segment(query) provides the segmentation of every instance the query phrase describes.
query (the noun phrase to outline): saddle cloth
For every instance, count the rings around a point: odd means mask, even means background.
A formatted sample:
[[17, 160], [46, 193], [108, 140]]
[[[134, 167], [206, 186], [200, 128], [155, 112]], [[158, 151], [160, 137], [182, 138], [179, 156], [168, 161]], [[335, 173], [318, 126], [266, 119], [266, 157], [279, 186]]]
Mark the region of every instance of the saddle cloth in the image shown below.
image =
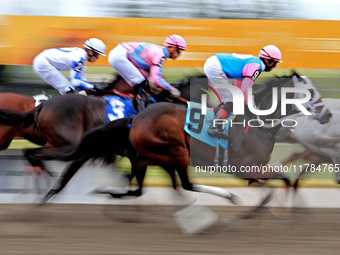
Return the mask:
[[103, 99], [107, 101], [106, 109], [107, 113], [107, 122], [126, 117], [131, 117], [137, 114], [137, 113], [132, 104], [132, 100], [133, 99], [120, 96], [115, 95], [111, 96], [104, 96]]
[[[184, 128], [187, 134], [194, 138], [212, 146], [216, 148], [217, 146], [217, 138], [209, 136], [207, 132], [208, 129], [212, 123], [212, 121], [214, 118], [214, 111], [207, 110], [207, 115], [201, 115], [201, 104], [193, 102], [188, 101], [187, 105], [188, 105], [186, 117], [186, 122]], [[228, 140], [223, 139], [219, 139], [219, 143], [222, 148], [227, 149], [228, 147]], [[233, 115], [231, 114], [228, 119], [228, 122], [224, 131], [226, 133], [228, 133], [230, 120]]]

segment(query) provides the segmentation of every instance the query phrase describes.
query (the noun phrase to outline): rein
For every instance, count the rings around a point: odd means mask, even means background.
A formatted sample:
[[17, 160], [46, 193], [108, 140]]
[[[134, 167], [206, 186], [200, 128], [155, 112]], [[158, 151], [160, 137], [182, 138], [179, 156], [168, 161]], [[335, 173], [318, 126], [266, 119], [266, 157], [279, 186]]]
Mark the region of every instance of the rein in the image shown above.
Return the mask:
[[181, 97], [174, 96], [172, 97], [184, 103], [187, 103], [189, 101]]
[[[324, 102], [322, 102], [320, 93], [319, 93], [315, 87], [307, 77], [303, 76], [299, 77], [301, 78], [305, 81], [304, 83], [300, 82], [299, 81], [295, 75], [294, 74], [291, 78], [293, 79], [294, 87], [299, 88], [304, 88], [310, 90], [312, 90], [314, 95], [310, 101], [306, 103], [304, 103], [304, 106], [311, 111], [312, 111], [315, 119], [321, 120], [325, 113], [328, 109]], [[260, 119], [260, 115], [256, 115], [256, 119], [259, 123], [261, 122], [263, 123], [262, 127], [267, 129], [276, 127], [277, 126], [281, 123], [281, 121], [293, 116], [302, 115], [301, 111], [299, 113], [283, 117], [278, 121], [273, 121], [272, 119], [272, 123], [268, 124], [264, 123], [264, 121]], [[321, 107], [319, 106], [324, 106], [319, 114], [317, 114], [316, 109], [316, 107]], [[278, 88], [284, 85], [283, 83], [276, 87]], [[261, 106], [261, 102], [257, 108], [258, 110]], [[294, 98], [297, 98], [297, 95], [295, 93]], [[316, 103], [316, 102], [321, 101], [320, 103]]]

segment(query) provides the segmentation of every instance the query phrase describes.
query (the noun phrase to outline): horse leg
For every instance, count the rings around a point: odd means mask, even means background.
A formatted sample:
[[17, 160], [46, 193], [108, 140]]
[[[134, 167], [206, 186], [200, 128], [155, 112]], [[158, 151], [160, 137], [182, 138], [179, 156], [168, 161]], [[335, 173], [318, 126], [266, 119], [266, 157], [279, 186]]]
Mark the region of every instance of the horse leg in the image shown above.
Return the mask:
[[[270, 173], [269, 172], [270, 176], [263, 176], [263, 178], [256, 179], [252, 178], [248, 180], [247, 180], [249, 184], [254, 183], [258, 183], [262, 186], [270, 179], [280, 179], [285, 183], [286, 191], [285, 189], [286, 195], [286, 197], [288, 197], [289, 191], [292, 186], [290, 180], [281, 173], [274, 173]], [[246, 219], [251, 218], [252, 218], [260, 211], [265, 208], [264, 206], [270, 202], [272, 201], [273, 195], [273, 191], [271, 187], [270, 186], [271, 189], [269, 193], [263, 198], [258, 206], [257, 206], [244, 216], [242, 218]], [[241, 178], [243, 177], [239, 176], [237, 176]]]
[[[25, 149], [24, 151], [24, 155], [25, 157], [32, 166], [37, 169], [40, 169], [45, 172], [51, 177], [54, 177], [53, 173], [47, 169], [45, 165], [43, 164], [42, 159], [54, 159], [54, 157], [53, 155], [49, 155], [50, 151], [46, 148], [45, 147], [41, 147], [39, 148], [29, 149]], [[46, 152], [46, 156], [45, 154]]]
[[87, 160], [76, 160], [78, 161], [74, 161], [67, 167], [66, 167], [62, 174], [58, 179], [53, 188], [45, 195], [41, 201], [41, 204], [44, 204], [55, 195], [59, 193], [68, 183], [70, 180], [74, 175], [82, 166], [86, 161]]
[[144, 159], [138, 160], [131, 160], [130, 158], [131, 166], [131, 173], [132, 174], [128, 175], [129, 181], [129, 182], [135, 177], [136, 177], [138, 184], [138, 188], [135, 190], [129, 190], [126, 192], [121, 192], [114, 189], [106, 189], [99, 191], [99, 193], [104, 194], [108, 194], [112, 196], [114, 198], [120, 198], [132, 196], [135, 197], [140, 197], [142, 194], [142, 189], [145, 176], [147, 168], [147, 161], [143, 160]]
[[219, 196], [227, 199], [234, 204], [236, 204], [237, 196], [228, 191], [222, 188], [203, 185], [197, 184], [192, 184], [189, 180], [188, 174], [187, 171], [187, 165], [186, 164], [181, 167], [176, 166], [176, 169], [182, 184], [182, 187], [186, 190], [197, 192], [207, 193], [213, 195]]
[[[301, 153], [296, 153], [298, 157], [294, 160], [299, 159], [303, 159], [311, 163], [308, 164], [310, 165], [314, 165], [316, 169], [318, 167], [323, 163], [331, 163], [333, 162], [330, 158], [316, 154], [308, 150], [306, 150]], [[307, 173], [310, 169], [311, 168], [307, 166], [301, 170], [298, 176], [293, 184], [294, 189], [295, 193], [297, 192], [298, 184], [299, 180], [303, 174]]]
[[[275, 175], [270, 179], [278, 179], [282, 180], [285, 184], [285, 187], [286, 197], [288, 197], [289, 191], [292, 186], [290, 180], [281, 173], [275, 173]], [[272, 191], [262, 202], [260, 205], [261, 206], [263, 206], [269, 203], [271, 201], [270, 197], [271, 199]]]
[[306, 167], [304, 167], [300, 172], [293, 184], [294, 191], [295, 195], [297, 192], [299, 181], [299, 180], [301, 177], [303, 175], [308, 172], [308, 168]]
[[[115, 198], [120, 198], [128, 196], [133, 196], [138, 197], [142, 195], [142, 191], [143, 185], [144, 180], [147, 169], [148, 162], [145, 160], [140, 158], [137, 160], [131, 160], [130, 158], [131, 166], [131, 173], [132, 174], [128, 175], [129, 181], [129, 182], [135, 177], [136, 177], [138, 184], [138, 189], [132, 191], [130, 190], [125, 193], [118, 192], [112, 189], [102, 190], [99, 192], [103, 194], [103, 193], [108, 194]], [[177, 186], [176, 183], [175, 171], [173, 167], [167, 165], [163, 165], [160, 167], [163, 167], [169, 174], [171, 178], [173, 187], [175, 190]]]
[[297, 153], [294, 153], [287, 158], [282, 161], [281, 162], [282, 165], [286, 165], [287, 163], [295, 161], [301, 159], [307, 159], [305, 158], [309, 157], [309, 151], [307, 150]]
[[[132, 191], [128, 191], [128, 193], [124, 196], [137, 196], [137, 197], [142, 195], [142, 189], [145, 176], [147, 168], [147, 163], [143, 164], [142, 166], [140, 162], [136, 162], [132, 163], [132, 172], [130, 176], [130, 181], [135, 176], [137, 180], [139, 187], [137, 190]], [[171, 178], [172, 183], [172, 187], [176, 190], [177, 188], [175, 172], [174, 168], [168, 165], [161, 165], [162, 168], [167, 171]]]

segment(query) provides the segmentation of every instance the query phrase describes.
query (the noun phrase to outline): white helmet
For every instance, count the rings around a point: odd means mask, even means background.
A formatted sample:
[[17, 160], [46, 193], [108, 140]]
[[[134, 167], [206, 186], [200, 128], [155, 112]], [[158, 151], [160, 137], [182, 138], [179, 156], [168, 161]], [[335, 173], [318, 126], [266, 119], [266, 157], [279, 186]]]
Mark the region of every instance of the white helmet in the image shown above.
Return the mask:
[[93, 51], [98, 54], [105, 56], [106, 48], [105, 44], [100, 39], [94, 38], [90, 38], [84, 43], [84, 47]]

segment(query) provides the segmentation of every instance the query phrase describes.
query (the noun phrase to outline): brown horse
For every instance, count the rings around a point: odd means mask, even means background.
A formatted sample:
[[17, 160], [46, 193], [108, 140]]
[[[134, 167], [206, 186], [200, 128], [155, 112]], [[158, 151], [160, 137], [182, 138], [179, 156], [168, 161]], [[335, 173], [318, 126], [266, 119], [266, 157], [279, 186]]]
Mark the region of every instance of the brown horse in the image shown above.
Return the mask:
[[[164, 167], [176, 169], [182, 183], [183, 188], [192, 191], [205, 192], [226, 197], [224, 190], [190, 183], [188, 176], [187, 171], [188, 166], [203, 167], [210, 167], [215, 166], [215, 148], [189, 136], [183, 129], [186, 122], [187, 109], [179, 106], [162, 103], [162, 105], [152, 106], [134, 117], [130, 131], [130, 139], [131, 143], [142, 156]], [[291, 186], [288, 179], [283, 176], [281, 172], [272, 171], [256, 171], [268, 164], [275, 141], [275, 136], [281, 125], [274, 125], [268, 128], [243, 126], [234, 125], [230, 129], [228, 142], [230, 145], [228, 149], [229, 158], [228, 167], [228, 173], [235, 173], [237, 177], [250, 180], [267, 179], [282, 179], [285, 183], [287, 188]], [[271, 86], [269, 86], [255, 96], [255, 101], [260, 109], [268, 109], [272, 102]], [[268, 83], [278, 88], [291, 87], [295, 85], [291, 80], [296, 78], [294, 73], [291, 77], [282, 77]], [[264, 119], [281, 119], [281, 100], [280, 93], [278, 93], [278, 108], [272, 113]], [[249, 123], [252, 117], [251, 115], [240, 116], [235, 117], [234, 123]], [[286, 111], [288, 112], [292, 110], [292, 106], [288, 105]], [[293, 98], [295, 93], [290, 93], [288, 98]], [[247, 169], [255, 169], [255, 171], [243, 171]], [[332, 114], [328, 114], [326, 118], [330, 118]]]
[[[28, 140], [35, 144], [43, 146], [47, 143], [42, 136], [32, 125], [22, 128], [23, 127], [17, 128], [16, 126], [0, 125], [0, 150], [6, 150], [14, 138], [23, 138]], [[25, 112], [30, 110], [34, 108], [36, 103], [35, 98], [9, 92], [0, 92], [0, 109], [8, 110], [15, 112]], [[101, 95], [107, 92], [112, 92], [123, 95], [123, 96], [134, 97], [132, 87], [122, 79], [119, 75], [117, 77], [105, 85], [104, 90], [96, 93]]]
[[[19, 137], [24, 138], [34, 143], [39, 145], [43, 145], [47, 142], [36, 132], [32, 126], [23, 128], [17, 128], [12, 126], [2, 125], [0, 127], [0, 150], [4, 150], [7, 149], [14, 138]], [[35, 100], [33, 97], [29, 97], [18, 94], [8, 92], [0, 93], [0, 108], [16, 112], [24, 112], [33, 109], [35, 106]]]
[[[187, 107], [166, 103], [159, 103], [149, 107], [133, 118], [123, 119], [111, 122], [93, 130], [84, 137], [79, 145], [74, 147], [71, 153], [63, 155], [47, 150], [43, 156], [67, 161], [74, 160], [73, 165], [66, 170], [58, 183], [44, 198], [44, 202], [61, 190], [83, 163], [92, 158], [104, 157], [107, 159], [111, 156], [117, 154], [118, 149], [130, 152], [138, 151], [138, 157], [142, 156], [146, 163], [159, 165], [172, 174], [176, 169], [181, 180], [183, 188], [191, 191], [204, 192], [224, 197], [234, 201], [234, 195], [222, 188], [193, 184], [189, 180], [187, 169], [189, 165], [198, 166], [214, 166], [215, 148], [190, 137], [183, 129], [186, 119]], [[275, 134], [281, 126], [276, 126], [272, 128], [249, 128], [245, 135], [245, 129], [234, 125], [230, 130], [230, 136], [229, 143], [233, 145], [240, 144], [239, 146], [229, 146], [229, 164], [237, 169], [234, 173], [239, 177], [252, 180], [275, 178], [282, 179], [289, 188], [291, 182], [280, 173], [270, 172], [265, 174], [253, 173], [244, 173], [239, 169], [243, 166], [264, 166], [268, 163], [275, 141]], [[265, 89], [254, 97], [261, 109], [267, 109], [272, 99], [271, 92], [272, 87], [293, 87], [292, 77], [269, 80]], [[132, 175], [138, 175], [143, 180], [146, 169], [145, 163], [142, 168], [136, 168], [133, 164]], [[129, 191], [125, 194], [102, 190], [101, 193], [108, 193], [115, 197], [141, 194], [140, 189], [137, 193]], [[280, 94], [278, 94], [279, 106], [273, 114], [265, 117], [272, 119], [281, 118], [280, 111], [281, 107], [280, 100]], [[245, 115], [236, 117], [236, 122], [248, 121], [252, 116]], [[293, 99], [294, 93], [290, 93], [289, 97]], [[289, 105], [287, 110], [292, 109]], [[133, 146], [129, 143], [129, 138]]]

